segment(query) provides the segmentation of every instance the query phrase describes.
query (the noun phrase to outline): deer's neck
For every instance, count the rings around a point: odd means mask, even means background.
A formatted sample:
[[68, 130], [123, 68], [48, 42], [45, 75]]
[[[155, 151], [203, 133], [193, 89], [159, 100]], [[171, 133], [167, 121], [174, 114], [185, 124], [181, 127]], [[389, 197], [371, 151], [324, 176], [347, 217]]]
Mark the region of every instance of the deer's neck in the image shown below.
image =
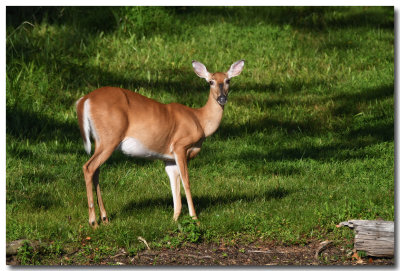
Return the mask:
[[222, 118], [223, 112], [223, 106], [219, 105], [215, 98], [212, 95], [210, 91], [209, 97], [207, 103], [203, 107], [198, 109], [197, 112], [198, 118], [202, 127], [206, 137], [207, 137], [213, 134], [218, 128], [220, 124]]

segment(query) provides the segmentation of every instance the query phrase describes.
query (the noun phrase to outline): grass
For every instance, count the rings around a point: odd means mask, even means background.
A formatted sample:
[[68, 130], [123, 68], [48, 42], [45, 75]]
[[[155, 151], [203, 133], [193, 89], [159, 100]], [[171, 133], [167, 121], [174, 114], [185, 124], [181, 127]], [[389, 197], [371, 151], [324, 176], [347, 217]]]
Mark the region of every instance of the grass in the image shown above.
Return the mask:
[[[351, 237], [351, 232], [334, 226], [347, 219], [394, 219], [394, 9], [385, 7], [180, 7], [175, 8], [139, 7], [113, 8], [57, 7], [7, 7], [6, 70], [6, 179], [7, 241], [23, 238], [51, 243], [56, 241], [61, 248], [70, 245], [80, 246], [89, 235], [92, 251], [113, 251], [120, 246], [135, 252], [144, 245], [136, 238], [141, 236], [154, 245], [160, 244], [178, 232], [196, 235], [196, 241], [217, 241], [221, 238], [251, 240], [260, 238], [288, 244], [301, 244], [313, 239], [345, 240]], [[195, 76], [190, 64], [193, 59], [200, 61], [211, 71], [226, 71], [235, 60], [247, 59], [243, 73], [232, 81], [230, 98], [219, 130], [204, 142], [201, 154], [189, 164], [192, 193], [196, 210], [201, 222], [199, 229], [179, 230], [185, 218], [176, 223], [172, 221], [173, 207], [168, 178], [160, 161], [137, 160], [115, 153], [102, 168], [100, 180], [104, 200], [111, 223], [94, 231], [88, 225], [86, 192], [81, 167], [88, 158], [83, 149], [76, 118], [74, 103], [78, 98], [100, 86], [110, 85], [123, 87], [165, 103], [177, 102], [194, 107], [201, 107], [209, 97], [207, 83]], [[27, 259], [33, 252], [26, 247], [23, 259], [25, 264], [40, 262]], [[57, 256], [61, 251], [49, 249], [46, 254]], [[189, 213], [184, 198], [183, 217]], [[192, 239], [177, 236], [179, 243]]]

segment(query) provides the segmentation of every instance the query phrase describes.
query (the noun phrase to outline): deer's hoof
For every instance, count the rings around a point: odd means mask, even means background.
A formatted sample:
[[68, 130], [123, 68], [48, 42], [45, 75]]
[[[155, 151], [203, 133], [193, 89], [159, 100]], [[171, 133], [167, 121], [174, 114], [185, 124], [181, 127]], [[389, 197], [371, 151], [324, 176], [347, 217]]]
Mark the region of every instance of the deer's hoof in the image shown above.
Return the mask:
[[102, 223], [104, 224], [108, 224], [109, 222], [108, 218], [105, 216], [103, 216], [102, 219]]
[[192, 217], [193, 221], [194, 219], [195, 221], [198, 227], [199, 225], [200, 227], [200, 222], [196, 216]]
[[90, 226], [94, 229], [96, 229], [98, 226], [97, 222], [93, 220], [93, 221], [90, 222], [89, 220], [89, 222]]

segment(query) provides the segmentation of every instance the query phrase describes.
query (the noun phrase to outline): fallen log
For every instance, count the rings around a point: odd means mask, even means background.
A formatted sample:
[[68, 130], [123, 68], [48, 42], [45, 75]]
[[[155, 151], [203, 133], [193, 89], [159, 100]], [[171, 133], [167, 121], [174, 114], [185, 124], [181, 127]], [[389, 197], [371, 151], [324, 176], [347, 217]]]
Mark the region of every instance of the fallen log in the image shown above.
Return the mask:
[[25, 242], [29, 242], [26, 240], [16, 240], [6, 244], [6, 254], [7, 256], [16, 255], [18, 252], [19, 248], [23, 246]]
[[354, 249], [358, 251], [365, 251], [368, 256], [379, 257], [394, 257], [394, 221], [372, 220], [348, 220], [350, 221], [341, 222], [338, 226], [346, 226], [355, 230]]
[[38, 250], [42, 245], [43, 244], [39, 241], [34, 240], [34, 241], [26, 239], [18, 239], [20, 240], [15, 240], [9, 243], [6, 243], [6, 256], [8, 256], [17, 255], [20, 248], [26, 244], [29, 246], [33, 247], [33, 249]]

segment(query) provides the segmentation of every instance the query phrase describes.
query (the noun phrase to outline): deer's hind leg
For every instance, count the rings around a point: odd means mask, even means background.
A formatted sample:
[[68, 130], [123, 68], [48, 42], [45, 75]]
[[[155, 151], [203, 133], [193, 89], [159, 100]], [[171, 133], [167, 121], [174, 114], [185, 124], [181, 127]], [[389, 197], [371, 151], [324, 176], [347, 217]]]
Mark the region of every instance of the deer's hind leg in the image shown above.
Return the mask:
[[89, 223], [92, 227], [96, 228], [98, 226], [96, 220], [94, 204], [93, 193], [93, 183], [95, 184], [98, 204], [99, 205], [101, 218], [104, 223], [108, 223], [108, 220], [102, 199], [100, 190], [99, 181], [99, 175], [100, 171], [99, 167], [109, 158], [117, 146], [117, 144], [112, 145], [100, 146], [98, 148], [96, 143], [96, 148], [94, 153], [92, 157], [84, 164], [83, 169], [86, 186], [87, 195], [88, 203]]
[[100, 214], [101, 220], [103, 224], [108, 224], [108, 219], [104, 205], [101, 194], [99, 183], [100, 166], [95, 172], [93, 176], [93, 182], [96, 190], [97, 202], [100, 210]]

